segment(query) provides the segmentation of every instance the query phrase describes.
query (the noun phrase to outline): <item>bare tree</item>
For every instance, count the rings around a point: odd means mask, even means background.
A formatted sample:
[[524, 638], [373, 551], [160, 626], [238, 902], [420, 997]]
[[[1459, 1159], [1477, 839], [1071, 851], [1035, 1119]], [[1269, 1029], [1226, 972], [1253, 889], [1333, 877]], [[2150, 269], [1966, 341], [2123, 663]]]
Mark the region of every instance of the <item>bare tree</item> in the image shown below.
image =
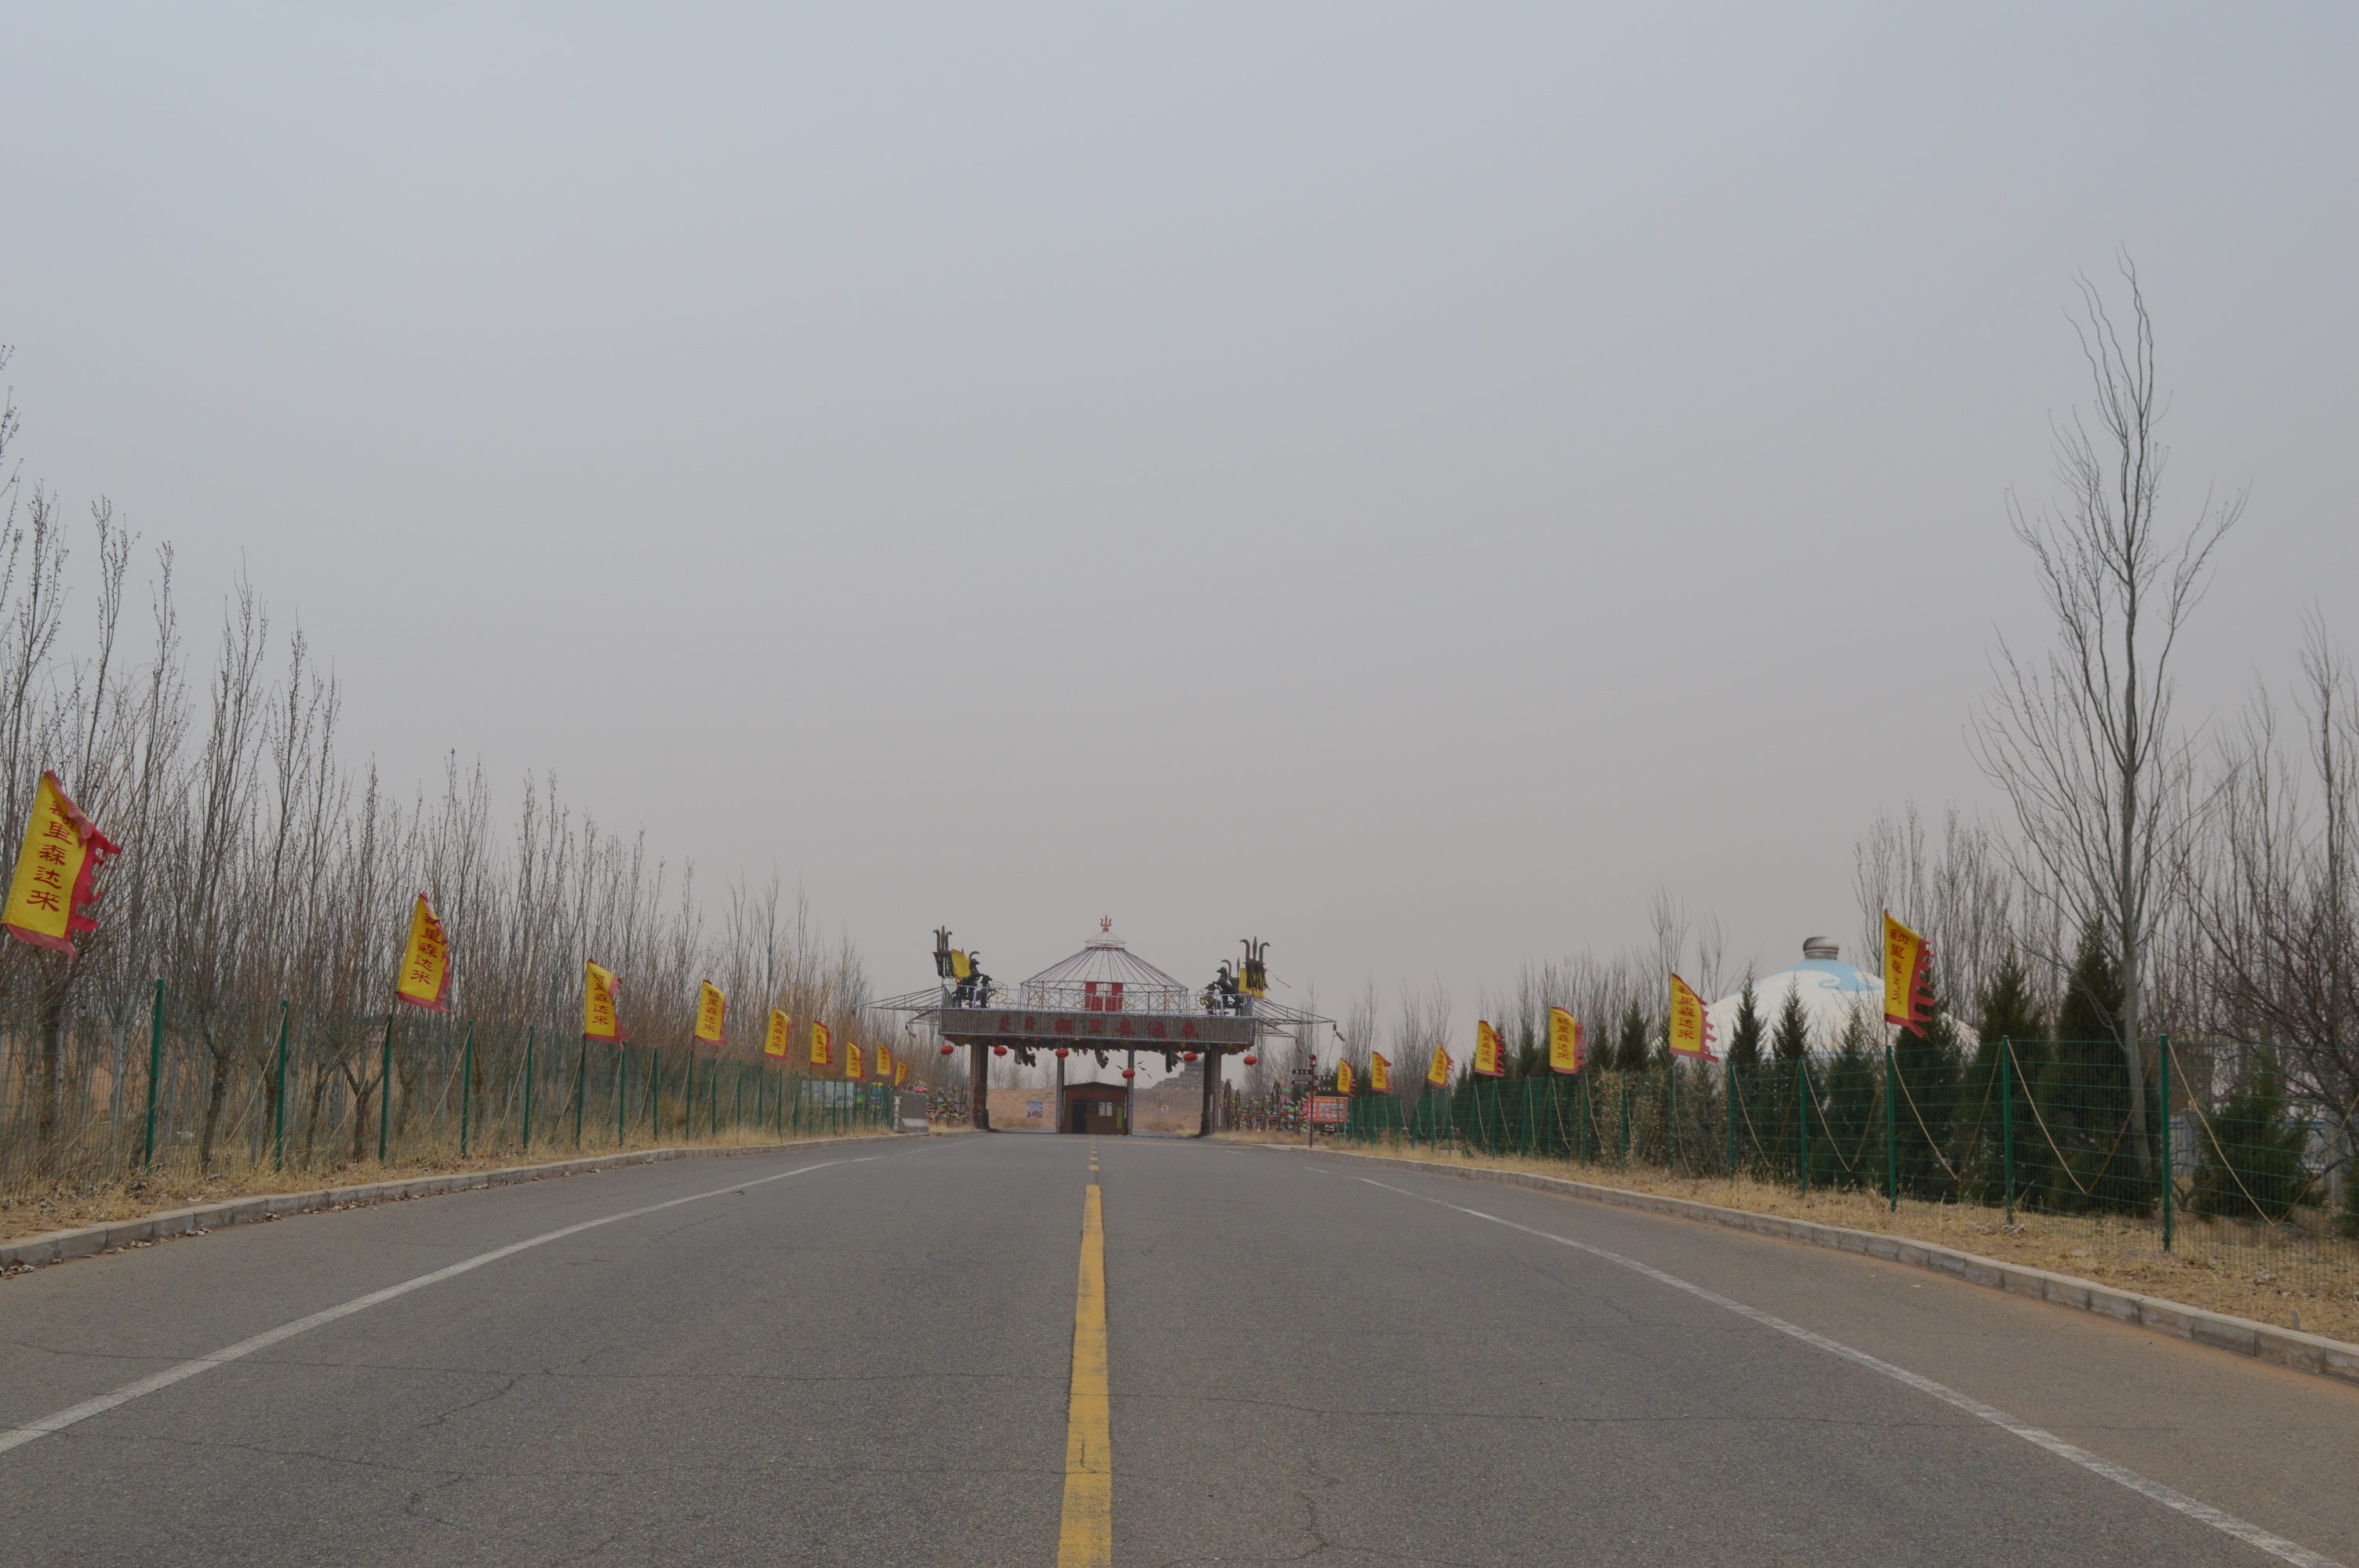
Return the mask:
[[2341, 1108], [2359, 1094], [2359, 1029], [2354, 1027], [2353, 985], [2359, 973], [2359, 939], [2351, 905], [2354, 815], [2359, 805], [2359, 698], [2347, 665], [2313, 613], [2305, 627], [2300, 735], [2306, 780], [2280, 740], [2277, 709], [2263, 691], [2237, 735], [2222, 744], [2216, 830], [2206, 834], [2193, 859], [2192, 968], [2200, 978], [2202, 1024], [2234, 1038], [2274, 1042], [2297, 1094]]
[[1881, 918], [1886, 909], [1925, 934], [1938, 954], [1943, 1008], [1955, 1017], [1968, 1017], [2007, 952], [2021, 937], [2015, 922], [2017, 879], [1997, 838], [1986, 825], [1967, 821], [1954, 806], [1945, 813], [1938, 852], [1929, 852], [1925, 824], [1912, 805], [1897, 818], [1881, 814], [1854, 848], [1854, 879], [1864, 966], [1874, 971], [1883, 939]]
[[[1979, 762], [2007, 795], [2019, 823], [2019, 867], [2027, 885], [2077, 929], [2102, 930], [2122, 963], [2125, 1001], [2114, 1024], [2130, 1086], [2132, 1154], [2142, 1175], [2148, 1161], [2141, 1033], [2148, 946], [2195, 819], [2190, 742], [2174, 729], [2172, 654], [2205, 585], [2212, 551], [2244, 510], [2243, 492], [2218, 505], [2209, 495], [2186, 530], [2169, 534], [2158, 514], [2159, 486], [2168, 451], [2155, 437], [2164, 403], [2157, 382], [2151, 322], [2134, 266], [2123, 260], [2131, 315], [2125, 335], [2092, 280], [2079, 279], [2084, 314], [2075, 323], [2093, 384], [2091, 416], [2051, 421], [2061, 500], [2030, 515], [2010, 496], [2012, 530], [2032, 555], [2040, 594], [2054, 620], [2058, 642], [2042, 658], [2026, 659], [2001, 639], [1994, 659], [1997, 681], [1972, 730]], [[2041, 955], [2061, 968], [2064, 953]]]

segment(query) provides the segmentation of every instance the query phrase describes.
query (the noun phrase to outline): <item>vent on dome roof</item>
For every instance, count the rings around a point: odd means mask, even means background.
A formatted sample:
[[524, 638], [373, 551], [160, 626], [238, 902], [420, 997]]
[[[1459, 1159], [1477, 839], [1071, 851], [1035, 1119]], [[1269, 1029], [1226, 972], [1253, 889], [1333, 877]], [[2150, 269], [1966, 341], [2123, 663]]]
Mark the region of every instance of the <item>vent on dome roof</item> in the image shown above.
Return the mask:
[[1814, 935], [1806, 938], [1803, 945], [1803, 955], [1806, 959], [1839, 960], [1840, 957], [1840, 946], [1836, 942], [1827, 936]]

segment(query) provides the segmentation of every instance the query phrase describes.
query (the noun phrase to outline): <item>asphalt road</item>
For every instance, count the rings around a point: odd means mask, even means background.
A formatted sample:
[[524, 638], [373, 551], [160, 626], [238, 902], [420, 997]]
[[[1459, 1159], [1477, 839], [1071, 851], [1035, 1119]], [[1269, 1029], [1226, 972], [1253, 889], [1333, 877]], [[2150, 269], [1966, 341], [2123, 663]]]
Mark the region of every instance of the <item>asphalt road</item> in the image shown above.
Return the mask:
[[[1119, 1563], [2359, 1563], [2359, 1391], [1921, 1272], [1669, 1219], [1290, 1151], [1145, 1139], [1082, 1139], [995, 1134], [659, 1165], [244, 1227], [0, 1281], [0, 1562], [14, 1563], [1056, 1563], [1067, 1522], [1068, 1454], [1085, 1190], [1101, 1186], [1113, 1561]], [[178, 1379], [61, 1426], [60, 1415], [163, 1374]], [[220, 1352], [341, 1307], [343, 1313], [222, 1360]]]

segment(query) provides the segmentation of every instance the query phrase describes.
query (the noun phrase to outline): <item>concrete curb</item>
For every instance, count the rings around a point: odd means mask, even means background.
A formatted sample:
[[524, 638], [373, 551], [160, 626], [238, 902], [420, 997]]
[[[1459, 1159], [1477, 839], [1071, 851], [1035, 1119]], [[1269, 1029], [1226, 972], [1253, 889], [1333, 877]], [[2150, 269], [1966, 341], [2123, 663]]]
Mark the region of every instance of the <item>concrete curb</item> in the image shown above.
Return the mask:
[[[1516, 1171], [1451, 1164], [1327, 1149], [1314, 1152], [1412, 1171], [1515, 1185], [1738, 1228], [1942, 1272], [1970, 1282], [2134, 1324], [2285, 1368], [2359, 1385], [2359, 1346], [2201, 1309], [2027, 1266], [2004, 1262], [1943, 1246], [1904, 1238]], [[1310, 1153], [1294, 1145], [1266, 1145]]]
[[110, 1224], [57, 1231], [0, 1244], [0, 1273], [91, 1256], [136, 1245], [291, 1215], [482, 1189], [689, 1158], [726, 1157], [889, 1141], [904, 1135], [888, 1133], [717, 1148], [669, 1147], [534, 1165], [515, 1166], [300, 1192], [267, 1194], [156, 1214]]

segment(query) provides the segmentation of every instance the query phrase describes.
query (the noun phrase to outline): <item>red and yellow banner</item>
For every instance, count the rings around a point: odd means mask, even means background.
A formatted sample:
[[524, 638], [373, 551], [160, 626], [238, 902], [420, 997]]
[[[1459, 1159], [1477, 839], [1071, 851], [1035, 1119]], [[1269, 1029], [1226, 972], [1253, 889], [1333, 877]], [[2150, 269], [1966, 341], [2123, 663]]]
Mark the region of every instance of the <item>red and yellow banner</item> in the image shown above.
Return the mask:
[[1453, 1060], [1446, 1050], [1446, 1046], [1438, 1044], [1435, 1048], [1427, 1077], [1428, 1084], [1439, 1087], [1447, 1087]]
[[621, 1043], [617, 1005], [618, 979], [613, 973], [593, 962], [585, 965], [584, 1004], [582, 1033], [584, 1037], [594, 1042]]
[[700, 996], [693, 1038], [697, 1044], [723, 1046], [726, 1044], [725, 1034], [726, 996], [719, 988], [708, 980], [701, 981]]
[[1478, 1021], [1477, 1043], [1473, 1070], [1477, 1076], [1504, 1076], [1506, 1072], [1504, 1044], [1498, 1033], [1487, 1021]]
[[73, 935], [95, 929], [95, 923], [80, 912], [99, 896], [92, 881], [106, 859], [121, 852], [67, 796], [53, 772], [45, 771], [40, 777], [5, 909], [0, 911], [0, 927], [25, 942], [74, 957]]
[[1922, 936], [1890, 915], [1888, 909], [1883, 914], [1884, 940], [1885, 1021], [1921, 1035], [1931, 1020], [1932, 999], [1927, 970], [1933, 951]]
[[898, 1061], [895, 1066], [894, 1081], [896, 1087], [899, 1087], [906, 1080], [908, 1070], [908, 1065], [907, 1061]]
[[776, 1057], [785, 1057], [790, 1053], [790, 1019], [783, 1010], [772, 1008], [764, 1045], [764, 1054]]
[[1369, 1068], [1369, 1087], [1372, 1093], [1388, 1093], [1390, 1063], [1382, 1054], [1371, 1053]]
[[1710, 1050], [1715, 1035], [1701, 998], [1675, 972], [1670, 977], [1669, 1035], [1669, 1049], [1675, 1056], [1685, 1056], [1702, 1061], [1715, 1060]]
[[1336, 1070], [1335, 1092], [1339, 1095], [1348, 1096], [1353, 1093], [1353, 1076], [1350, 1064], [1346, 1062], [1339, 1062]]
[[446, 1012], [451, 979], [450, 952], [445, 934], [425, 894], [418, 894], [395, 993], [397, 1000], [434, 1012]]
[[865, 1076], [864, 1064], [863, 1048], [855, 1042], [847, 1042], [845, 1052], [844, 1076], [847, 1080], [863, 1080]]
[[875, 1076], [881, 1079], [892, 1076], [897, 1068], [894, 1054], [889, 1046], [881, 1044], [875, 1048]]
[[811, 1026], [810, 1062], [812, 1068], [823, 1068], [831, 1065], [831, 1033], [825, 1024], [815, 1020]]
[[1549, 1010], [1549, 1065], [1552, 1072], [1560, 1074], [1577, 1074], [1583, 1065], [1585, 1043], [1582, 1028], [1566, 1009], [1552, 1006]]

